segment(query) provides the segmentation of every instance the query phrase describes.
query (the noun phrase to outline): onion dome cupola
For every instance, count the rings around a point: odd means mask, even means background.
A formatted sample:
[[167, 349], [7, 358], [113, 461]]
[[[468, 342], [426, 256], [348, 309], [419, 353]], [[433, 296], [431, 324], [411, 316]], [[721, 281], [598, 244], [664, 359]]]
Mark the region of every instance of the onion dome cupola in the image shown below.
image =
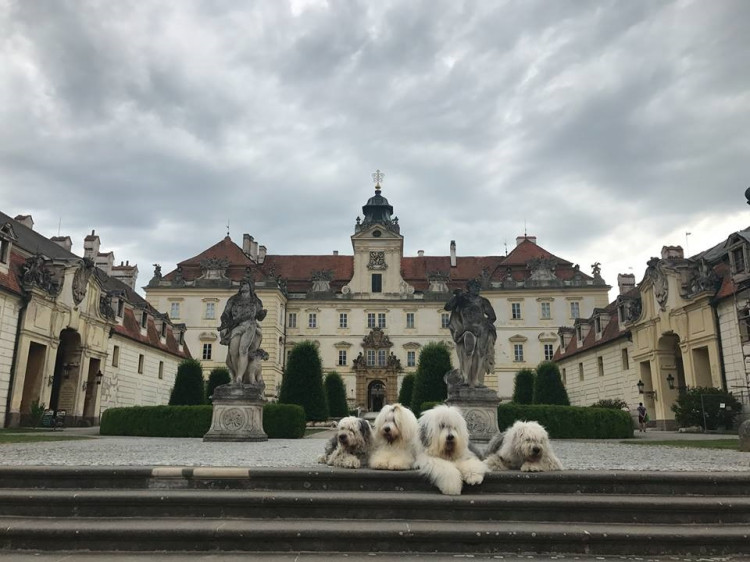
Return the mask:
[[375, 195], [369, 199], [362, 209], [364, 217], [361, 221], [358, 216], [355, 228], [355, 233], [367, 228], [373, 225], [378, 224], [390, 231], [399, 234], [400, 230], [397, 217], [392, 218], [393, 208], [389, 203], [387, 199], [381, 195], [381, 189], [380, 182], [384, 179], [384, 174], [378, 169], [372, 176], [375, 183]]

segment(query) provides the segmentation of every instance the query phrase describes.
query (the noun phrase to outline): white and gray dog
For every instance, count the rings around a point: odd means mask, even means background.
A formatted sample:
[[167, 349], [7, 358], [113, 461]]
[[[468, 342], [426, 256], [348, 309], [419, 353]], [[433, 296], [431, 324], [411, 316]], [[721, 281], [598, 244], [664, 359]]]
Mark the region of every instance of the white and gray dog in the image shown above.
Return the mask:
[[520, 470], [526, 472], [537, 472], [562, 470], [562, 466], [552, 449], [547, 432], [543, 426], [534, 421], [517, 421], [504, 432], [494, 436], [487, 447], [485, 454], [485, 464], [492, 470], [500, 471], [505, 470]]
[[359, 468], [365, 465], [373, 442], [372, 430], [368, 421], [354, 416], [343, 417], [338, 423], [336, 434], [325, 444], [325, 453], [319, 457], [318, 461], [332, 466], [347, 468]]
[[477, 450], [470, 444], [467, 424], [458, 408], [440, 405], [422, 413], [419, 420], [420, 435], [424, 450], [417, 461], [420, 472], [430, 480], [445, 495], [460, 495], [464, 482], [471, 485], [481, 484], [488, 467], [480, 460]]
[[374, 442], [369, 461], [369, 466], [374, 469], [391, 470], [406, 470], [413, 469], [421, 446], [419, 439], [417, 419], [411, 410], [399, 403], [384, 406], [380, 411], [374, 422]]

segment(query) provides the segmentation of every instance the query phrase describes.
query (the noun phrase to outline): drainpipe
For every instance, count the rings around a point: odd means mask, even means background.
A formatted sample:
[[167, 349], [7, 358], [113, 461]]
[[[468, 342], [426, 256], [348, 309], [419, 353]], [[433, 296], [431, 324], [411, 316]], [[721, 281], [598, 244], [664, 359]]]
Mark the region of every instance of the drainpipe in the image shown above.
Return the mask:
[[8, 392], [6, 400], [6, 407], [5, 412], [4, 427], [8, 427], [10, 416], [10, 412], [12, 401], [13, 390], [19, 345], [20, 345], [20, 335], [26, 308], [30, 299], [27, 295], [22, 295], [22, 303], [19, 312], [13, 351], [8, 388]]

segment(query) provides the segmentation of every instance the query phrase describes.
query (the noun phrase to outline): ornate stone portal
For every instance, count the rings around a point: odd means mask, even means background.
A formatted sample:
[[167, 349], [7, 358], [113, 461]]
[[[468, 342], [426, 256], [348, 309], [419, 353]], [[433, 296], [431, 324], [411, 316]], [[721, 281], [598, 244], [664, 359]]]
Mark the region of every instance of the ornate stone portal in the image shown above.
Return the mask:
[[269, 356], [260, 347], [262, 337], [259, 322], [265, 318], [266, 312], [250, 281], [245, 279], [241, 283], [237, 294], [229, 299], [222, 314], [220, 328], [221, 344], [228, 346], [227, 363], [232, 378], [232, 382], [215, 388], [212, 396], [213, 412], [211, 428], [204, 436], [203, 441], [265, 441], [269, 439], [263, 428], [264, 384], [261, 374], [260, 362]]

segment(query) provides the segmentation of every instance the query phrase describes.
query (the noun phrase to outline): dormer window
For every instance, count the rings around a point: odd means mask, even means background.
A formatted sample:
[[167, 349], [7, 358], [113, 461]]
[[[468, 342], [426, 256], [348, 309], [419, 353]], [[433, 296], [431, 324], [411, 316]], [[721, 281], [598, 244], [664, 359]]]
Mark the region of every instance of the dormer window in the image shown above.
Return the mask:
[[7, 264], [9, 260], [10, 246], [10, 241], [5, 239], [0, 239], [0, 263]]
[[117, 304], [117, 317], [122, 318], [124, 314], [124, 300], [121, 298], [119, 298]]
[[167, 322], [165, 321], [163, 321], [161, 325], [161, 338], [166, 338], [167, 332]]
[[147, 327], [148, 313], [145, 311], [143, 311], [141, 316], [141, 320], [140, 324], [141, 328], [145, 329]]
[[594, 320], [595, 330], [597, 334], [601, 334], [602, 329], [601, 318], [600, 316], [596, 316]]
[[745, 251], [744, 246], [740, 246], [731, 250], [730, 254], [730, 258], [733, 274], [741, 274], [746, 272], [746, 266]]

